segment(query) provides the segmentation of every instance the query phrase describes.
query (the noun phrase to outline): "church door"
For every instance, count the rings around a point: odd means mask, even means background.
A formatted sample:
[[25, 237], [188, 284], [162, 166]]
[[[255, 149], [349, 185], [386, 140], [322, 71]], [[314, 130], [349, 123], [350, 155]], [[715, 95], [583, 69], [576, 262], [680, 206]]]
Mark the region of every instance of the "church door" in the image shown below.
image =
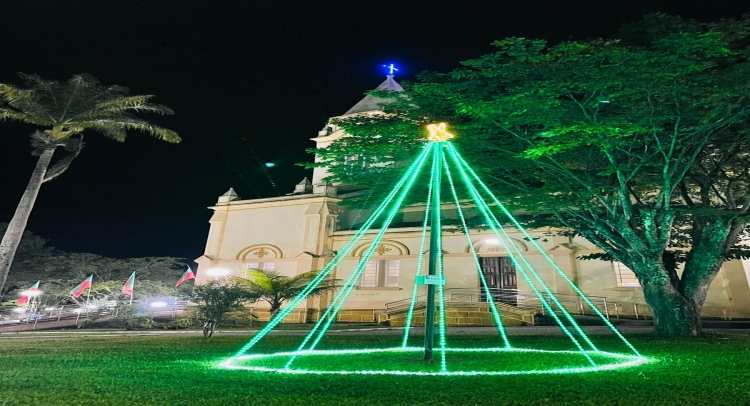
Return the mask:
[[517, 279], [516, 270], [508, 257], [481, 257], [482, 271], [485, 278], [486, 282], [492, 293], [495, 301], [515, 306], [517, 306]]

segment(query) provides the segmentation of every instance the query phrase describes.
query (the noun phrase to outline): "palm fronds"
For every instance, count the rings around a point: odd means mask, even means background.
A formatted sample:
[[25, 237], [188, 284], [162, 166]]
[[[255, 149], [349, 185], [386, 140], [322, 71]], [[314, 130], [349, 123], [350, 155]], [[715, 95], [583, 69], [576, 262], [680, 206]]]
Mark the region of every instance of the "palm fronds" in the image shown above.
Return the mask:
[[[266, 300], [271, 306], [271, 311], [274, 315], [284, 302], [293, 298], [300, 294], [318, 274], [318, 271], [313, 271], [307, 272], [293, 276], [285, 276], [276, 271], [270, 270], [247, 269], [247, 278], [232, 277], [228, 278], [239, 285], [260, 296], [260, 298]], [[326, 279], [308, 293], [307, 297], [314, 297], [339, 288], [339, 280], [330, 279]]]
[[86, 73], [75, 75], [65, 82], [46, 80], [34, 74], [19, 74], [27, 88], [21, 88], [6, 84], [0, 84], [0, 101], [7, 102], [7, 107], [0, 108], [0, 120], [14, 120], [49, 127], [48, 132], [57, 139], [67, 138], [86, 130], [91, 130], [118, 141], [125, 141], [129, 129], [145, 133], [165, 141], [175, 143], [181, 140], [176, 132], [158, 126], [137, 117], [135, 113], [154, 113], [164, 115], [173, 114], [172, 110], [165, 106], [148, 102], [154, 95], [129, 95], [129, 89], [119, 86], [104, 86], [94, 77]]

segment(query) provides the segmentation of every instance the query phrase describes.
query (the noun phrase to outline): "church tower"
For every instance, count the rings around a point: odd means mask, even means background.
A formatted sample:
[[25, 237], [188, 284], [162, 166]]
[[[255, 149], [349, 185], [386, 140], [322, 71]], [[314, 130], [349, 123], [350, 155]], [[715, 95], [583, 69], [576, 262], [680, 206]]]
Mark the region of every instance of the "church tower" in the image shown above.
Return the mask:
[[[316, 143], [316, 149], [327, 148], [331, 143], [346, 135], [343, 130], [330, 122], [332, 120], [349, 117], [362, 114], [378, 114], [383, 113], [379, 105], [394, 101], [394, 98], [379, 98], [368, 94], [351, 108], [342, 115], [330, 118], [328, 123], [323, 129], [319, 131], [317, 137], [310, 139]], [[375, 90], [395, 92], [402, 92], [403, 90], [400, 84], [395, 81], [393, 75], [389, 74], [384, 82], [381, 83]], [[326, 183], [322, 180], [330, 175], [326, 167], [318, 167], [314, 168], [312, 181], [313, 185], [320, 185]], [[315, 162], [319, 162], [319, 158], [316, 154]]]

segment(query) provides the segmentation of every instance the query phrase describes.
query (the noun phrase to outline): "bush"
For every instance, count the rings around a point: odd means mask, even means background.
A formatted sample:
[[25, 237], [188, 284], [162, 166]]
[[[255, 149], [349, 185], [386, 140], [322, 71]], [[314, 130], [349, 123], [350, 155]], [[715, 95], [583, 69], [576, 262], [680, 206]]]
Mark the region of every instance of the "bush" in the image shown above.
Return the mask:
[[158, 326], [160, 324], [152, 319], [154, 318], [149, 314], [141, 315], [136, 313], [136, 309], [130, 305], [124, 304], [119, 304], [117, 307], [116, 313], [119, 320], [123, 321], [126, 330], [145, 330], [152, 329]]
[[175, 330], [195, 328], [199, 325], [194, 317], [188, 316], [182, 316], [174, 319], [167, 323], [160, 324], [162, 327], [169, 330]]
[[258, 316], [250, 311], [250, 309], [240, 305], [225, 314], [222, 320], [222, 325], [228, 327], [251, 327], [256, 319], [258, 319]]

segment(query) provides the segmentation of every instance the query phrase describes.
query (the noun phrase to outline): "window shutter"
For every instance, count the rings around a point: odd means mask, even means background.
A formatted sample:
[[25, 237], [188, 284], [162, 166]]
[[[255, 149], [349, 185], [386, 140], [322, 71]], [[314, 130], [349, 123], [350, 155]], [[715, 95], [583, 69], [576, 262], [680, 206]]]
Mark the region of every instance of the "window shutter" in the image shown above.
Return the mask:
[[362, 286], [365, 287], [377, 287], [378, 283], [377, 261], [369, 261], [366, 265], [363, 273]]
[[399, 285], [400, 264], [400, 260], [388, 260], [390, 261], [385, 261], [387, 265], [387, 271], [385, 281], [385, 287], [398, 287]]

